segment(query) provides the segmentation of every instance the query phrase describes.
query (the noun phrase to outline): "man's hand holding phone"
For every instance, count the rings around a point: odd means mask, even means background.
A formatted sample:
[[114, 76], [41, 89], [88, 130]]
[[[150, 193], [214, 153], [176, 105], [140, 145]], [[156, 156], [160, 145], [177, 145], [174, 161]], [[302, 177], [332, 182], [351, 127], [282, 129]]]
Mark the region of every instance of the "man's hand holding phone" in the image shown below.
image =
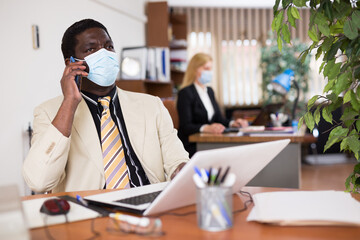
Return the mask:
[[77, 105], [80, 102], [82, 98], [80, 93], [81, 79], [82, 77], [86, 77], [89, 73], [85, 72], [86, 66], [85, 66], [83, 61], [75, 61], [73, 57], [71, 57], [69, 62], [66, 66], [62, 77], [61, 82], [62, 91], [64, 96], [64, 100], [71, 100], [72, 103], [74, 99], [77, 107]]
[[82, 98], [78, 87], [75, 81], [75, 76], [83, 77], [87, 77], [89, 73], [85, 72], [86, 67], [83, 61], [73, 62], [66, 60], [66, 66], [64, 70], [63, 75], [61, 79], [61, 86], [64, 97], [63, 101], [52, 123], [64, 136], [69, 137], [71, 133], [72, 126], [75, 112]]

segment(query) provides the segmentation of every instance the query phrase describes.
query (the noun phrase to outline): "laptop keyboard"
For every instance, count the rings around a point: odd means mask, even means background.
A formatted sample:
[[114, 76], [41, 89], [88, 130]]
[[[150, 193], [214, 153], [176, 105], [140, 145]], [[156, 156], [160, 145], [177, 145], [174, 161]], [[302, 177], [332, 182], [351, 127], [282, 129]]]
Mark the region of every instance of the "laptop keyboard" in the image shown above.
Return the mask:
[[149, 203], [153, 201], [161, 192], [162, 191], [157, 191], [159, 192], [153, 192], [146, 194], [136, 196], [119, 200], [114, 201], [117, 202], [134, 205], [140, 205], [145, 203]]

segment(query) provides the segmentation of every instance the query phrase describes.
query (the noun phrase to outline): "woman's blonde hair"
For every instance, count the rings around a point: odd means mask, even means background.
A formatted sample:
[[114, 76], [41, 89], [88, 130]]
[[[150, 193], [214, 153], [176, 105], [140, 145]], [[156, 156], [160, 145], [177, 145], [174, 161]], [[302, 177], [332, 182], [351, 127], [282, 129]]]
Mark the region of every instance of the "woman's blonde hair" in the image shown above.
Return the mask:
[[194, 83], [196, 79], [196, 72], [198, 68], [206, 64], [207, 62], [212, 61], [212, 60], [211, 56], [205, 53], [196, 53], [191, 59], [188, 65], [182, 84], [181, 83], [180, 89], [181, 89], [190, 85]]

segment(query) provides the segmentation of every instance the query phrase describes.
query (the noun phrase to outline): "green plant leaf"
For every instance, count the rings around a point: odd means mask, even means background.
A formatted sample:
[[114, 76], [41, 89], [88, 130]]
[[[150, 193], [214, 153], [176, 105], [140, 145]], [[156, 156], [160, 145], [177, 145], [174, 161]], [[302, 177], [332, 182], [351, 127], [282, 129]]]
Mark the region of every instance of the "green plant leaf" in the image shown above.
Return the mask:
[[281, 53], [282, 50], [282, 39], [280, 35], [278, 35], [277, 40], [278, 48]]
[[338, 95], [342, 92], [346, 90], [350, 86], [351, 82], [351, 81], [348, 80], [351, 78], [351, 72], [347, 72], [340, 74], [337, 79], [335, 84], [334, 89], [333, 88], [335, 94]]
[[280, 0], [276, 0], [275, 3], [275, 5], [273, 6], [273, 10], [274, 16], [275, 14], [278, 10], [280, 2]]
[[320, 66], [319, 69], [319, 74], [320, 74], [324, 67], [326, 63], [326, 61], [323, 61]]
[[283, 9], [287, 8], [291, 0], [282, 0], [282, 7]]
[[357, 177], [355, 182], [355, 186], [358, 187], [360, 186], [360, 176], [358, 177]]
[[346, 92], [343, 98], [343, 102], [344, 104], [350, 101], [351, 99], [351, 90], [350, 90]]
[[278, 34], [279, 32], [279, 31], [282, 25], [284, 15], [284, 11], [283, 10], [279, 10], [281, 11], [278, 11], [274, 18], [272, 26], [272, 30], [277, 32]]
[[311, 113], [309, 112], [307, 112], [304, 116], [305, 121], [306, 125], [309, 129], [311, 131], [313, 130], [314, 126], [315, 122], [314, 124], [314, 119]]
[[311, 109], [318, 98], [318, 95], [313, 96], [309, 101], [308, 100], [307, 107], [308, 111]]
[[332, 114], [329, 110], [329, 107], [327, 106], [325, 107], [324, 107], [322, 111], [322, 115], [325, 121], [326, 121], [332, 124]]
[[345, 36], [352, 40], [356, 38], [358, 36], [358, 32], [357, 27], [353, 22], [351, 19], [348, 19], [345, 23], [343, 28]]
[[317, 52], [315, 56], [316, 60], [320, 59], [319, 58], [322, 54], [322, 46], [320, 46], [319, 48], [318, 46]]
[[304, 120], [304, 116], [301, 116], [298, 122], [298, 131], [300, 129], [303, 124]]
[[335, 37], [332, 36], [328, 37], [324, 39], [322, 44], [321, 45], [322, 49], [326, 52], [329, 50], [330, 50], [331, 47], [333, 43], [334, 39], [334, 38]]
[[359, 137], [355, 135], [352, 135], [346, 138], [347, 139], [347, 143], [349, 147], [349, 148], [352, 152], [357, 153], [360, 151], [360, 144]]
[[296, 24], [295, 19], [292, 15], [290, 10], [289, 12], [289, 8], [287, 11], [288, 21], [292, 27], [296, 28]]
[[327, 93], [331, 88], [332, 90], [333, 85], [334, 86], [335, 81], [333, 78], [331, 81], [330, 79], [324, 88], [323, 93]]
[[343, 32], [343, 23], [342, 23], [339, 21], [338, 20], [335, 24], [330, 26], [330, 29], [331, 35], [342, 34]]
[[298, 9], [295, 7], [291, 7], [290, 11], [291, 11], [292, 16], [296, 19], [300, 19], [300, 15]]
[[326, 60], [329, 60], [327, 61], [333, 60], [336, 54], [342, 43], [339, 39], [338, 41], [333, 44], [330, 49], [327, 53], [326, 56]]
[[313, 29], [308, 30], [308, 35], [312, 41], [317, 42], [319, 41], [315, 28], [311, 28]]
[[354, 90], [349, 91], [351, 94], [351, 100], [350, 102], [352, 107], [358, 112], [360, 112], [360, 104], [359, 99], [358, 99], [356, 94], [352, 91]]
[[336, 94], [332, 93], [329, 94], [327, 94], [326, 97], [328, 99], [332, 102], [330, 103], [332, 104], [328, 105], [329, 109], [333, 110], [333, 109], [329, 107], [333, 106], [336, 101], [337, 101], [338, 97]]
[[351, 180], [354, 175], [353, 173], [351, 174], [347, 177], [347, 178], [345, 182], [346, 191], [348, 192], [351, 191], [351, 187], [350, 184]]
[[343, 114], [342, 115], [340, 119], [340, 120], [345, 121], [350, 120], [354, 120], [359, 114], [358, 112], [354, 110], [350, 107], [346, 107]]
[[360, 120], [357, 120], [355, 123], [356, 128], [359, 133], [360, 131]]
[[351, 17], [352, 19], [353, 24], [358, 27], [359, 30], [360, 28], [360, 10], [357, 10], [353, 12]]
[[331, 22], [333, 19], [333, 10], [331, 4], [331, 2], [330, 1], [326, 1], [325, 3], [324, 1], [324, 6], [325, 14], [330, 20]]
[[340, 73], [340, 69], [342, 64], [341, 62], [337, 63], [329, 70], [328, 76], [327, 74], [328, 78], [329, 79], [335, 79], [338, 75]]
[[305, 7], [306, 5], [307, 0], [295, 0], [292, 2], [296, 5], [294, 6], [301, 7]]
[[354, 168], [353, 174], [354, 173], [360, 174], [360, 163], [357, 163]]
[[346, 106], [342, 115], [340, 119], [341, 120], [343, 121], [346, 127], [350, 128], [353, 124], [355, 122], [356, 118], [359, 114], [357, 111], [353, 110], [350, 106]]
[[334, 144], [342, 140], [347, 134], [349, 130], [348, 128], [344, 128], [341, 126], [339, 126], [335, 128], [330, 132], [329, 137], [324, 147], [324, 152], [328, 149]]
[[282, 33], [284, 40], [288, 43], [290, 43], [290, 32], [287, 24], [283, 24], [282, 29]]
[[328, 75], [330, 71], [333, 67], [335, 64], [335, 59], [331, 59], [333, 60], [328, 61], [325, 66], [324, 69], [323, 74], [325, 77], [328, 76]]
[[318, 27], [319, 31], [324, 35], [328, 37], [330, 36], [330, 28], [328, 24], [326, 23], [321, 23], [323, 24], [319, 24]]
[[320, 121], [321, 116], [320, 113], [320, 107], [317, 107], [314, 113], [314, 118], [316, 125], [318, 125]]
[[346, 138], [342, 140], [340, 146], [340, 151], [345, 151], [349, 150], [348, 142], [347, 138]]

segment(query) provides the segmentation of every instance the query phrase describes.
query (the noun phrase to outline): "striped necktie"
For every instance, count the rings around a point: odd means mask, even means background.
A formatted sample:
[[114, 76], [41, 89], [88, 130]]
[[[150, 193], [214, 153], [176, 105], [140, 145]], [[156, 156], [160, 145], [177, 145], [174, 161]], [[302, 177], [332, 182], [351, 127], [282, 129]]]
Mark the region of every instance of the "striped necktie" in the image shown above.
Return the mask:
[[101, 142], [103, 155], [103, 159], [104, 169], [106, 180], [106, 189], [117, 189], [128, 188], [130, 187], [127, 167], [125, 159], [124, 151], [122, 143], [118, 129], [111, 117], [109, 107], [110, 101], [110, 97], [109, 96], [101, 98], [98, 100], [103, 107], [103, 111], [101, 117]]

